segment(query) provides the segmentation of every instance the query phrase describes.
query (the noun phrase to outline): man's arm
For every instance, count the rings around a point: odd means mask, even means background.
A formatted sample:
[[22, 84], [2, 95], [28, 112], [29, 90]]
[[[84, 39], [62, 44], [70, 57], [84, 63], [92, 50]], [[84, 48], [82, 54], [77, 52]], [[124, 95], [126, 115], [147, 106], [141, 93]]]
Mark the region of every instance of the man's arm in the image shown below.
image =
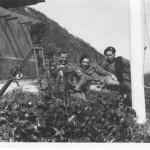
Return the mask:
[[116, 76], [111, 73], [108, 71], [107, 71], [101, 67], [97, 65], [96, 64], [95, 70], [96, 68], [96, 71], [99, 75], [108, 76], [108, 75], [112, 77], [113, 80], [117, 80]]
[[73, 70], [79, 78], [79, 79], [78, 83], [77, 83], [75, 88], [73, 88], [77, 91], [79, 91], [81, 87], [81, 86], [85, 84], [87, 80], [86, 79], [86, 75], [83, 73], [82, 72], [78, 67], [74, 66], [73, 65]]
[[106, 76], [111, 74], [111, 73], [105, 70], [101, 67], [96, 64], [91, 65], [94, 67], [96, 72], [100, 75]]

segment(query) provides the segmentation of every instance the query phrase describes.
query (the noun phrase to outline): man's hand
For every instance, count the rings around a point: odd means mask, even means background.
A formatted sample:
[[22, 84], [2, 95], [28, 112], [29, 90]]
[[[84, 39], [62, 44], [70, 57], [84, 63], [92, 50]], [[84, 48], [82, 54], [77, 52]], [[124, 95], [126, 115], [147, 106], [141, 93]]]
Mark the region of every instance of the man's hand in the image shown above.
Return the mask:
[[63, 71], [61, 69], [58, 73], [59, 76], [63, 77]]
[[117, 77], [115, 75], [111, 74], [112, 79], [116, 81], [117, 81]]

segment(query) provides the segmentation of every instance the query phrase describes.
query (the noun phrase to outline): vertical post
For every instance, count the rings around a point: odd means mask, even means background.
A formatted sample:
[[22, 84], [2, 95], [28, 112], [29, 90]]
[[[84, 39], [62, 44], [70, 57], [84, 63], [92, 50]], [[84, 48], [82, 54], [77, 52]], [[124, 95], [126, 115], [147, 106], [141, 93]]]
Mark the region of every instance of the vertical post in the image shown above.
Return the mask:
[[142, 124], [143, 123], [146, 121], [146, 110], [145, 106], [144, 89], [143, 82], [144, 84], [143, 77], [143, 72], [144, 54], [144, 18], [143, 1], [141, 0], [129, 0], [130, 16], [130, 45], [131, 63], [131, 72], [132, 90], [132, 105], [136, 112], [138, 117], [137, 120], [137, 122]]

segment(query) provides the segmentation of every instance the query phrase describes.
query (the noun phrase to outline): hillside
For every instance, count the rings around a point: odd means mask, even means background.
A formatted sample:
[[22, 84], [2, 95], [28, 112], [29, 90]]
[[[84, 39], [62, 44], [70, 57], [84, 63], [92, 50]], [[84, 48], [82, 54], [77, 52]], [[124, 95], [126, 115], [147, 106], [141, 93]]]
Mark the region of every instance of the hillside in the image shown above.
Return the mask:
[[59, 24], [54, 21], [50, 19], [42, 13], [31, 8], [27, 7], [22, 7], [18, 8], [8, 9], [11, 11], [13, 11], [19, 14], [33, 18], [34, 18], [40, 21], [41, 23], [41, 25], [36, 26], [36, 25], [31, 29], [35, 30], [31, 33], [36, 32], [39, 36], [40, 37], [41, 35], [41, 44], [44, 48], [47, 55], [47, 56], [51, 57], [53, 53], [54, 54], [59, 54], [57, 53], [61, 50], [66, 50], [70, 52], [70, 61], [76, 63], [78, 63], [79, 58], [82, 53], [88, 53], [91, 57], [93, 62], [97, 61], [96, 62], [100, 65], [104, 59], [104, 56], [94, 49], [92, 46], [81, 39], [70, 34], [66, 29], [62, 28]]

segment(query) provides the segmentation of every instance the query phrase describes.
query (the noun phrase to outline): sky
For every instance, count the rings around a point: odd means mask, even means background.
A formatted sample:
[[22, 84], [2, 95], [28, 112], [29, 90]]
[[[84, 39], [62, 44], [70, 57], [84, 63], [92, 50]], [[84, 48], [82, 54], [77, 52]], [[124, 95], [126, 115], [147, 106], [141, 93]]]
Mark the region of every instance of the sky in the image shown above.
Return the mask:
[[[97, 50], [103, 54], [104, 49], [109, 46], [115, 47], [117, 51], [116, 55], [118, 56], [120, 55], [126, 58], [130, 59], [129, 42], [129, 11], [128, 0], [45, 0], [46, 2], [31, 6], [33, 8], [40, 11], [46, 15], [51, 19], [55, 21], [61, 26], [67, 30], [72, 34], [82, 39], [87, 42]], [[150, 27], [150, 0], [145, 0], [146, 8], [146, 13], [147, 23]], [[146, 51], [145, 64], [146, 71], [150, 65], [150, 51], [150, 47]]]

